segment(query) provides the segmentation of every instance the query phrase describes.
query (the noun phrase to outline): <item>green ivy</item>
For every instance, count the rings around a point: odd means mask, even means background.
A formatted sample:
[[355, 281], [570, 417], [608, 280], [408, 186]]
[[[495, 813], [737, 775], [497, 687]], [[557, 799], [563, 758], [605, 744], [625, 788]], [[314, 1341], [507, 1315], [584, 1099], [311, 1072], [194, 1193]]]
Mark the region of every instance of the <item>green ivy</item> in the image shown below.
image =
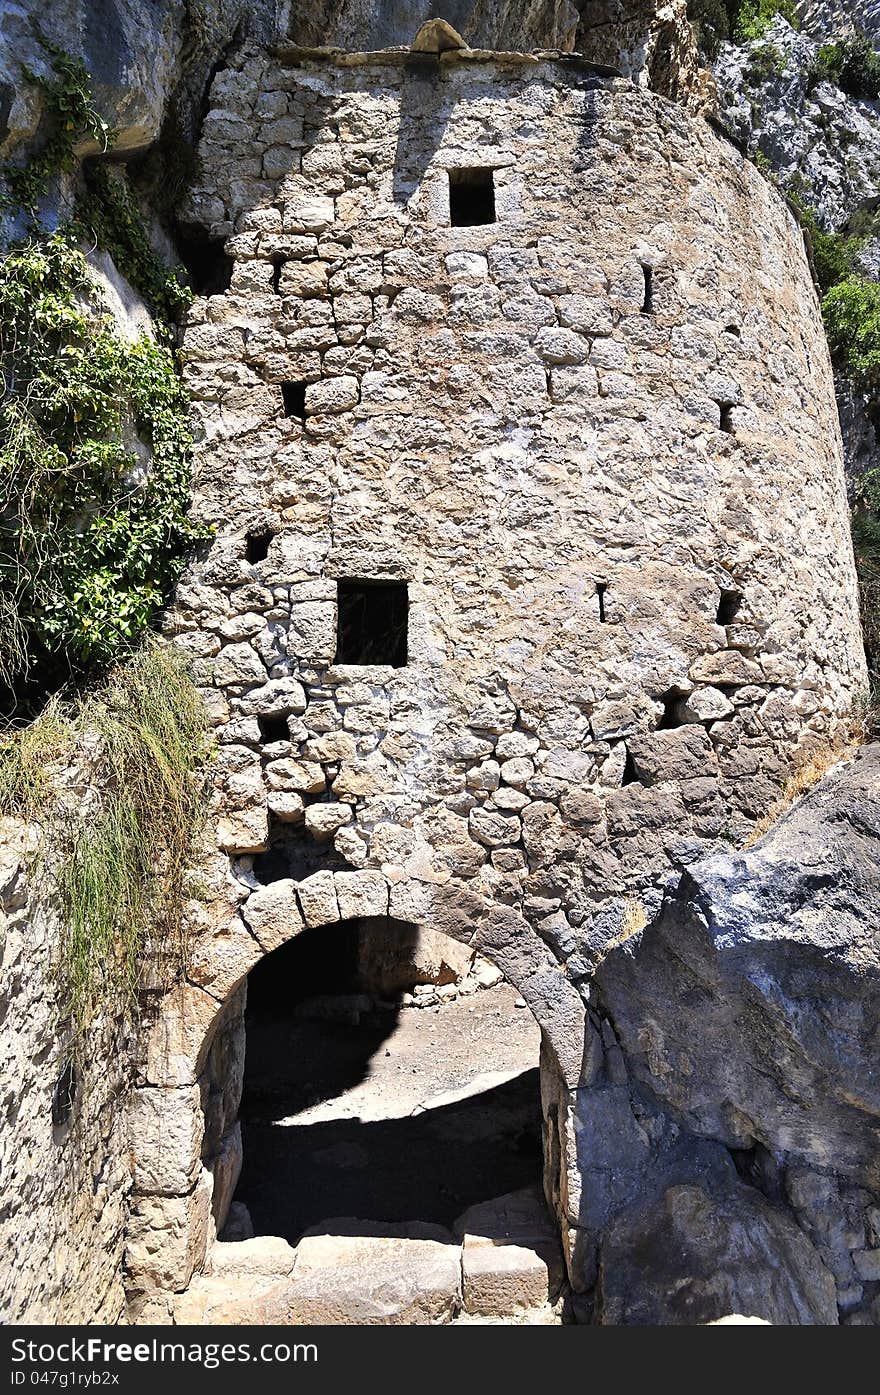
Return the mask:
[[[71, 677], [108, 664], [132, 645], [167, 597], [195, 540], [205, 534], [187, 518], [190, 446], [187, 401], [170, 348], [143, 334], [132, 341], [123, 337], [101, 304], [85, 258], [70, 232], [36, 236], [9, 253], [0, 267], [0, 363], [7, 390], [0, 406], [0, 590], [8, 603], [0, 612], [0, 676], [8, 689], [53, 688]], [[151, 456], [148, 471], [139, 470], [138, 451]]]
[[149, 241], [136, 200], [122, 171], [111, 172], [102, 164], [90, 161], [84, 171], [82, 190], [76, 204], [75, 227], [84, 240], [94, 242], [111, 255], [115, 265], [142, 296], [156, 317], [166, 325], [172, 324], [192, 301], [192, 291], [180, 279], [178, 271], [166, 268]]
[[0, 195], [0, 206], [23, 210], [35, 217], [37, 207], [51, 180], [60, 172], [72, 172], [75, 167], [75, 145], [82, 136], [91, 137], [104, 152], [113, 142], [113, 131], [92, 104], [89, 75], [82, 61], [63, 51], [40, 35], [40, 42], [51, 62], [52, 76], [42, 76], [24, 65], [22, 71], [23, 81], [38, 88], [42, 95], [47, 134], [40, 150], [23, 165], [7, 163], [0, 170], [5, 188]]
[[[48, 132], [38, 153], [22, 166], [3, 166], [4, 207], [31, 214], [32, 234], [0, 262], [0, 364], [5, 390], [0, 401], [0, 703], [15, 706], [109, 664], [130, 649], [165, 602], [195, 541], [206, 534], [188, 519], [190, 442], [187, 401], [172, 349], [173, 325], [191, 292], [155, 253], [124, 174], [94, 163], [83, 173], [73, 224], [51, 234], [38, 226], [37, 205], [53, 175], [75, 169], [74, 145], [86, 134], [107, 150], [114, 136], [92, 104], [89, 78], [82, 62], [41, 39], [53, 67], [49, 78], [24, 70], [24, 77], [42, 90]], [[132, 340], [120, 332], [104, 305], [80, 245], [101, 247], [147, 302], [155, 317], [156, 339], [144, 333]]]

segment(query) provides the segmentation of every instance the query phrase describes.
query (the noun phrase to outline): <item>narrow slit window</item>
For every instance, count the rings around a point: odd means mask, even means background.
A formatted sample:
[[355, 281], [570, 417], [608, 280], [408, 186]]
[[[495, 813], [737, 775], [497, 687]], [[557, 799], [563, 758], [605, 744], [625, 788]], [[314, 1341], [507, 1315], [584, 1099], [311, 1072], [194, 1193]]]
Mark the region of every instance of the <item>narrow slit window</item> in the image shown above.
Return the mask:
[[280, 294], [280, 282], [283, 269], [285, 262], [283, 258], [276, 258], [273, 262], [273, 270], [271, 283], [272, 289], [276, 294]]
[[644, 264], [642, 268], [644, 280], [644, 293], [642, 309], [642, 313], [647, 314], [652, 314], [654, 309], [653, 300], [654, 291], [653, 278], [653, 268]]
[[734, 404], [726, 402], [719, 402], [720, 416], [720, 429], [729, 434], [735, 434], [735, 428], [733, 416]]
[[246, 559], [248, 563], [253, 564], [260, 562], [266, 559], [273, 536], [271, 532], [266, 530], [257, 532], [248, 533], [246, 541]]
[[605, 582], [597, 582], [596, 587], [596, 592], [598, 603], [599, 619], [601, 623], [607, 623], [607, 619], [605, 598], [608, 584]]
[[640, 783], [633, 758], [627, 746], [625, 764], [621, 782], [622, 786], [624, 786], [636, 783]]
[[79, 1088], [79, 1077], [75, 1062], [69, 1060], [65, 1065], [55, 1084], [52, 1095], [51, 1113], [53, 1126], [62, 1128], [69, 1123], [72, 1116]]
[[726, 590], [722, 589], [716, 616], [716, 623], [722, 626], [727, 626], [734, 622], [739, 612], [742, 601], [741, 593], [733, 590]]
[[258, 719], [262, 743], [269, 744], [279, 742], [290, 742], [290, 732], [287, 715], [272, 715], [270, 716], [262, 716]]
[[663, 713], [657, 727], [658, 730], [668, 730], [680, 727], [682, 723], [679, 711], [684, 695], [678, 688], [672, 688], [661, 699], [663, 706]]
[[449, 188], [450, 222], [452, 226], [471, 226], [489, 224], [496, 222], [494, 172], [492, 168], [464, 168], [449, 171]]
[[344, 581], [338, 581], [338, 606], [336, 663], [343, 664], [405, 666], [407, 662], [408, 588], [405, 583], [392, 582]]
[[282, 397], [285, 416], [296, 418], [304, 422], [306, 416], [305, 403], [306, 386], [305, 382], [298, 381], [296, 382], [285, 382], [281, 384]]

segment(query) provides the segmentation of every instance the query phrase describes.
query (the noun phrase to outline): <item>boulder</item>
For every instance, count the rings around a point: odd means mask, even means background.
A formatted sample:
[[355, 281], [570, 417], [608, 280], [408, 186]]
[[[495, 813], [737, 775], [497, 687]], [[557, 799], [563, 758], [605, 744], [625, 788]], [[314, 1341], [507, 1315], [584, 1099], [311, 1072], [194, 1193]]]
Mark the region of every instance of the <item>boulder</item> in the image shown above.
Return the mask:
[[712, 1323], [734, 1314], [776, 1325], [836, 1325], [838, 1320], [834, 1280], [810, 1242], [787, 1215], [773, 1208], [755, 1189], [733, 1183], [720, 1190], [697, 1184], [671, 1186], [654, 1205], [622, 1213], [609, 1229], [601, 1245], [596, 1317], [600, 1325], [690, 1325]]
[[870, 746], [832, 771], [750, 850], [707, 859], [689, 869], [653, 924], [610, 951], [596, 975], [602, 1003], [614, 1023], [631, 1077], [682, 1126], [738, 1150], [763, 1145], [771, 1154], [845, 1175], [849, 1180], [876, 1190], [880, 1185], [880, 1072], [876, 1052], [880, 1006], [880, 746]]

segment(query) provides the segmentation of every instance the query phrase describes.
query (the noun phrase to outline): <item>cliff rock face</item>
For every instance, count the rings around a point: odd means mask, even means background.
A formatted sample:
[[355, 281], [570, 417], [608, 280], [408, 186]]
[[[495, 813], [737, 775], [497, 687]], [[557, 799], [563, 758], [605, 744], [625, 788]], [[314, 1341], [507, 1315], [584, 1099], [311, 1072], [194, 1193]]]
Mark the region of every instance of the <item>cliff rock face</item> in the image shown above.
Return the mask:
[[582, 52], [592, 61], [616, 67], [639, 82], [675, 98], [690, 92], [698, 72], [693, 38], [686, 16], [686, 0], [642, 0], [626, 6], [621, 0], [530, 0], [525, 4], [504, 0], [447, 0], [439, 8], [425, 0], [397, 0], [392, 4], [377, 4], [375, 0], [278, 0], [223, 0], [207, 5], [161, 0], [145, 5], [132, 0], [56, 0], [47, 8], [31, 0], [9, 0], [0, 18], [0, 156], [5, 158], [39, 140], [43, 109], [40, 91], [22, 81], [22, 66], [47, 76], [51, 65], [37, 34], [83, 60], [91, 76], [96, 107], [116, 132], [116, 154], [143, 151], [156, 140], [169, 113], [182, 136], [196, 139], [209, 78], [233, 45], [245, 38], [287, 40], [307, 46], [328, 45], [359, 51], [411, 44], [422, 22], [439, 12], [474, 47], [507, 50], [557, 49]]
[[860, 30], [875, 39], [880, 33], [880, 3], [876, 0], [798, 0], [796, 11], [802, 30], [811, 37], [823, 40], [837, 35], [850, 33]]
[[[640, 1221], [612, 1219], [603, 1251], [617, 1305], [634, 1301], [620, 1294], [619, 1248], [632, 1255], [635, 1231], [663, 1251], [676, 1232], [705, 1257], [723, 1244], [738, 1252], [735, 1211], [717, 1201], [718, 1189], [730, 1197], [727, 1183], [705, 1184], [705, 1153], [723, 1146], [776, 1213], [766, 1221], [782, 1236], [784, 1212], [798, 1220], [836, 1281], [841, 1311], [877, 1318], [874, 1283], [880, 1273], [880, 1073], [875, 1059], [880, 1007], [880, 748], [874, 745], [832, 772], [750, 851], [707, 860], [689, 870], [653, 925], [610, 953], [596, 975], [600, 1003], [612, 1020], [627, 1070], [632, 1107], [653, 1121], [640, 1150], [636, 1147], [642, 1201], [655, 1185], [664, 1195]], [[690, 1169], [715, 1202], [669, 1195], [668, 1187]], [[821, 1295], [827, 1288], [815, 1261], [797, 1245]], [[775, 1300], [757, 1315], [781, 1320]], [[613, 1197], [597, 1224], [621, 1210]], [[675, 1138], [667, 1153], [652, 1140]]]
[[783, 18], [776, 19], [763, 38], [742, 46], [724, 45], [715, 66], [720, 118], [733, 135], [753, 153], [764, 155], [785, 188], [801, 193], [827, 231], [840, 229], [856, 209], [875, 199], [880, 171], [880, 103], [852, 98], [827, 81], [811, 87], [808, 73], [821, 45], [804, 34], [798, 34]]

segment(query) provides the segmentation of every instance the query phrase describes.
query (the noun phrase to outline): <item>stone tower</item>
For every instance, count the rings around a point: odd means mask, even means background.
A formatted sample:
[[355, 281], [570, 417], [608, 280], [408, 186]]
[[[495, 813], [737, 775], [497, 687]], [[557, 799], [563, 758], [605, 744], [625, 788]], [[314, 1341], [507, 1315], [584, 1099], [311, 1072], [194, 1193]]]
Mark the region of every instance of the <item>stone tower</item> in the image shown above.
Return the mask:
[[841, 743], [865, 680], [830, 361], [800, 230], [775, 189], [709, 126], [665, 100], [570, 56], [473, 52], [435, 24], [410, 49], [361, 54], [299, 49], [249, 50], [215, 79], [186, 218], [202, 239], [203, 289], [190, 314], [182, 351], [201, 433], [195, 508], [217, 537], [182, 583], [167, 628], [194, 658], [218, 732], [216, 903], [197, 925], [191, 980], [168, 997], [150, 1034], [132, 1113], [134, 1192], [128, 1267], [135, 1314], [156, 1315], [203, 1261], [211, 1206], [220, 1224], [236, 1183], [243, 981], [255, 962], [301, 929], [362, 917], [439, 930], [480, 948], [519, 989], [542, 1028], [547, 1193], [557, 1212], [575, 1287], [592, 1283], [597, 1209], [581, 1194], [578, 1143], [597, 1087], [613, 1077], [613, 1045], [591, 1012], [590, 978], [608, 945], [642, 924], [683, 869], [714, 848], [740, 844], [799, 764]]

